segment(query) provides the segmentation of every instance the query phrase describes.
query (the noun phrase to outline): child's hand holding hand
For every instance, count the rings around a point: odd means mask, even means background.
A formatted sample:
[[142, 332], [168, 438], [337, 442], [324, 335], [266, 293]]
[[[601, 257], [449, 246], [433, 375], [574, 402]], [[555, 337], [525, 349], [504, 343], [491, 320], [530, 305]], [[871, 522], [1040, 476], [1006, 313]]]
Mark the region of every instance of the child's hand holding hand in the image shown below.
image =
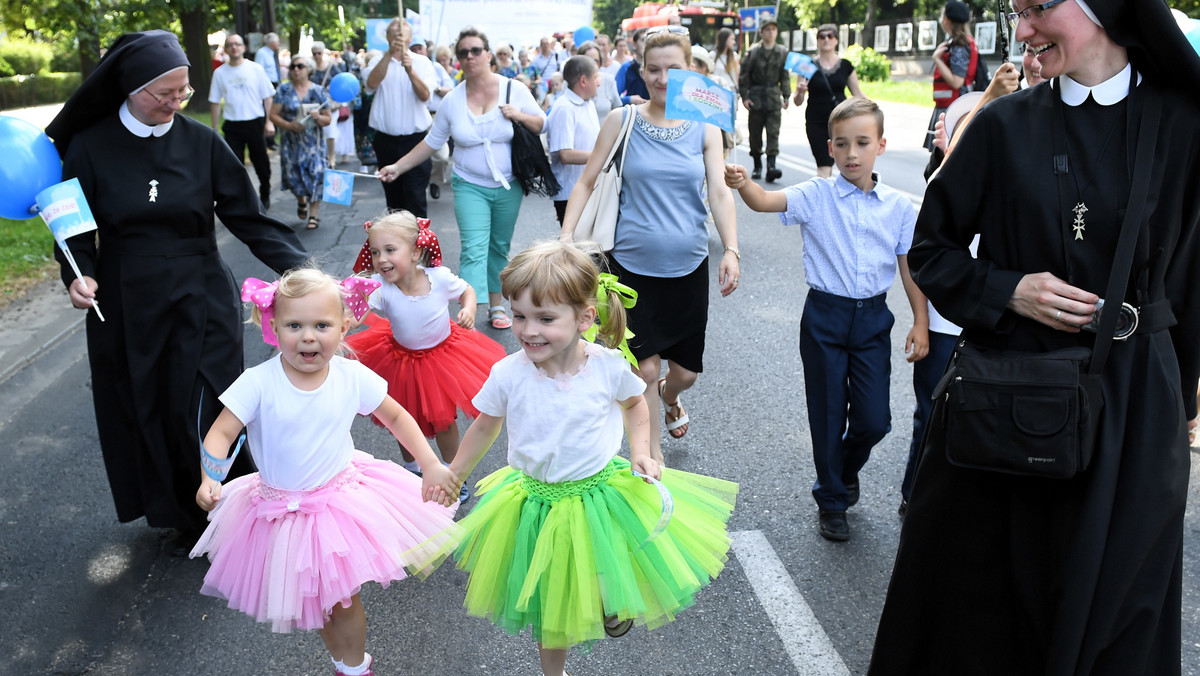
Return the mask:
[[640, 473], [656, 480], [660, 480], [662, 471], [661, 466], [653, 458], [648, 455], [644, 456], [639, 455], [638, 457], [632, 459], [631, 464], [631, 468]]
[[439, 463], [434, 467], [423, 471], [422, 482], [422, 494], [427, 501], [441, 501], [437, 495], [438, 488], [445, 493], [453, 496], [457, 500], [458, 488], [461, 482], [455, 473], [447, 467]]
[[745, 185], [747, 181], [747, 174], [746, 169], [743, 165], [726, 164], [724, 177], [727, 187], [735, 190], [739, 189]]
[[206, 511], [210, 511], [216, 507], [221, 495], [222, 484], [206, 475], [204, 475], [202, 479], [201, 485], [197, 492], [196, 501], [199, 506]]
[[466, 329], [471, 329], [475, 326], [476, 312], [476, 304], [464, 305], [457, 314], [456, 319], [457, 324]]

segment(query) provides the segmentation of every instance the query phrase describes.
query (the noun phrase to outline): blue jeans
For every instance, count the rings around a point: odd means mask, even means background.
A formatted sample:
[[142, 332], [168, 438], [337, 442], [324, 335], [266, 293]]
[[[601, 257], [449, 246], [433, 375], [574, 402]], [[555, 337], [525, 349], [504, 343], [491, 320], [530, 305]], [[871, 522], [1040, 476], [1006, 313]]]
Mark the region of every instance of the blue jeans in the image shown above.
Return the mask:
[[807, 297], [801, 321], [800, 350], [804, 372], [809, 421], [817, 479], [811, 492], [820, 509], [845, 510], [849, 504], [846, 482], [857, 482], [858, 473], [868, 460], [871, 448], [891, 430], [889, 396], [891, 330], [895, 322], [884, 294], [868, 299], [850, 299], [811, 289]]
[[913, 433], [906, 468], [901, 487], [903, 500], [907, 501], [911, 494], [912, 485], [923, 440], [929, 421], [933, 403], [932, 397], [935, 388], [945, 371], [959, 337], [955, 335], [946, 334], [930, 331], [929, 336], [929, 351], [925, 358], [914, 363], [913, 376], [913, 385], [916, 401], [913, 417]]
[[502, 187], [491, 188], [474, 185], [454, 174], [451, 181], [454, 191], [454, 208], [461, 239], [461, 254], [458, 275], [472, 286], [480, 302], [487, 302], [489, 291], [499, 293], [501, 288], [499, 274], [507, 264], [511, 242], [523, 195], [520, 187], [514, 180], [507, 191]]

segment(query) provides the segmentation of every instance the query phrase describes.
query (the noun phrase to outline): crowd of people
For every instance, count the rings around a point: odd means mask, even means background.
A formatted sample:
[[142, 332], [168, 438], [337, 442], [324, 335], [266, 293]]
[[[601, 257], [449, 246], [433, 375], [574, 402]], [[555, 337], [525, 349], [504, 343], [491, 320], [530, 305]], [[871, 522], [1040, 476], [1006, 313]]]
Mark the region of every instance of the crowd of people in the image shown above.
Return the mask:
[[[429, 575], [451, 556], [467, 574], [464, 609], [514, 635], [530, 629], [544, 675], [563, 676], [569, 648], [672, 621], [725, 566], [737, 484], [669, 468], [663, 439], [684, 437], [692, 424], [681, 398], [703, 373], [711, 277], [725, 298], [741, 286], [736, 200], [801, 229], [806, 297], [799, 328], [813, 462], [817, 533], [835, 543], [849, 540], [862, 469], [891, 427], [892, 314], [885, 296], [898, 278], [913, 312], [903, 343], [919, 398], [900, 506], [904, 527], [868, 673], [1178, 674], [1189, 429], [1196, 425], [1200, 283], [1191, 271], [1200, 252], [1200, 199], [1192, 191], [1200, 60], [1160, 3], [1059, 1], [1013, 7], [1008, 19], [1026, 50], [1023, 70], [1001, 65], [974, 110], [952, 123], [935, 110], [930, 144], [939, 151], [920, 212], [873, 171], [886, 146], [884, 111], [864, 96], [832, 26], [818, 27], [817, 72], [792, 89], [773, 20], [744, 56], [727, 30], [710, 50], [692, 44], [686, 27], [670, 25], [560, 46], [550, 36], [524, 51], [468, 26], [447, 46], [426, 44], [402, 18], [388, 24], [386, 52], [335, 54], [316, 41], [308, 55], [287, 57], [272, 34], [251, 61], [241, 36], [227, 35], [211, 94], [212, 128], [175, 114], [191, 96], [187, 58], [171, 32], [122, 35], [47, 130], [97, 214], [98, 230], [68, 239], [80, 276], [59, 256], [72, 303], [84, 311], [103, 301], [107, 321], [88, 315], [88, 344], [100, 441], [119, 518], [177, 530], [180, 553], [212, 559], [202, 590], [280, 631], [317, 629], [338, 675], [372, 674], [361, 585]], [[946, 372], [973, 346], [1011, 359], [1109, 347], [1095, 332], [1105, 307], [1131, 316], [1086, 402], [1099, 421], [1089, 463], [1061, 480], [956, 461]], [[360, 274], [337, 280], [309, 259], [295, 231], [271, 216], [266, 143], [277, 134], [282, 180], [308, 229], [319, 227], [323, 171], [348, 154], [377, 165], [389, 212], [367, 224]], [[698, 71], [736, 90], [748, 112], [751, 168], [725, 161], [737, 137], [710, 124], [667, 117], [667, 80], [671, 70]], [[522, 136], [545, 136], [560, 237], [510, 255], [513, 231], [529, 185], [512, 158]], [[239, 294], [275, 355], [243, 372], [238, 287], [216, 249], [216, 217], [280, 278], [244, 280]], [[974, 82], [978, 64], [965, 3], [949, 0], [934, 68], [954, 100]], [[776, 163], [781, 112], [802, 103], [818, 175], [778, 191], [763, 187], [783, 177]], [[607, 250], [575, 239], [610, 157], [619, 158], [618, 214]], [[461, 246], [455, 274], [425, 216], [448, 170]], [[370, 415], [401, 444], [403, 466], [357, 451], [349, 430], [356, 415]], [[505, 429], [509, 464], [468, 488], [468, 475]], [[992, 422], [991, 436], [1045, 421], [1047, 405], [1034, 391], [1030, 410]], [[1128, 293], [1102, 304], [1112, 264], [1128, 247], [1133, 264]], [[480, 304], [493, 331], [513, 330], [519, 349], [511, 355], [476, 328]], [[328, 90], [343, 71], [361, 80], [361, 96], [343, 106]], [[256, 192], [238, 156], [248, 150], [263, 190]], [[720, 240], [720, 258], [710, 262], [708, 222]], [[474, 420], [460, 437], [459, 412]]]

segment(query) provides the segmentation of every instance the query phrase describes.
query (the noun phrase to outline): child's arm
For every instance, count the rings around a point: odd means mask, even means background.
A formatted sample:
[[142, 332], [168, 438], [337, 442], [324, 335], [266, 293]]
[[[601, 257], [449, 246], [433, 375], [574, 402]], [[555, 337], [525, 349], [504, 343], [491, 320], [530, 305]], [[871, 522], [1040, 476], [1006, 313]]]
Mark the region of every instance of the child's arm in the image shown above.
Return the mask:
[[787, 197], [782, 191], [766, 191], [759, 185], [751, 181], [744, 166], [739, 165], [727, 164], [724, 173], [725, 183], [729, 188], [738, 190], [745, 204], [755, 211], [760, 212], [787, 212]]
[[422, 494], [427, 502], [436, 488], [456, 485], [459, 481], [452, 471], [443, 465], [432, 450], [416, 422], [402, 406], [389, 396], [385, 396], [384, 400], [373, 413], [389, 430], [393, 435], [416, 459], [422, 471]]
[[477, 295], [469, 284], [466, 289], [459, 297], [460, 309], [456, 317], [456, 322], [462, 327], [466, 329], [472, 329], [475, 324], [477, 301]]
[[579, 150], [571, 148], [564, 148], [557, 151], [559, 161], [563, 164], [582, 165], [586, 165], [590, 157], [591, 151]]
[[661, 478], [661, 468], [651, 455], [649, 445], [649, 412], [648, 405], [643, 395], [639, 394], [619, 402], [630, 446], [631, 468], [656, 480]]
[[907, 256], [903, 254], [897, 256], [899, 270], [902, 282], [911, 307], [914, 319], [913, 325], [906, 338], [905, 349], [907, 362], [913, 362], [921, 360], [928, 354], [929, 346], [928, 328], [929, 322], [927, 300], [911, 276], [907, 262]]
[[[227, 457], [230, 448], [245, 425], [226, 407], [214, 422], [203, 441], [204, 448], [213, 456], [220, 459]], [[222, 483], [208, 476], [202, 469], [201, 474], [202, 481], [196, 496], [196, 503], [207, 512], [215, 508], [220, 498]]]
[[502, 428], [504, 418], [490, 415], [481, 412], [463, 436], [458, 452], [450, 466], [456, 478], [456, 483], [448, 489], [443, 487], [446, 495], [434, 497], [435, 501], [440, 498], [443, 504], [451, 504], [444, 499], [456, 500], [462, 483], [494, 443]]

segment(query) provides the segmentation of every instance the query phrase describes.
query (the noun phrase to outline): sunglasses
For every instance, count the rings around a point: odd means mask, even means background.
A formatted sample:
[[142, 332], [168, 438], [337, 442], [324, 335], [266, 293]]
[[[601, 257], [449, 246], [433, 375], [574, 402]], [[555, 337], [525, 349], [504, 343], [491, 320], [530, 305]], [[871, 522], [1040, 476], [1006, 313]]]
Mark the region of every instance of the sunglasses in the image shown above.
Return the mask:
[[300, 69], [301, 70], [306, 69], [306, 65], [304, 64], [293, 64], [289, 66], [289, 69], [294, 70]]
[[658, 26], [650, 28], [646, 31], [645, 35], [648, 36], [661, 33], [688, 34], [688, 29], [682, 26], [668, 25], [663, 26]]
[[817, 38], [820, 39], [833, 39], [836, 37], [834, 33], [818, 33]]
[[475, 46], [468, 49], [460, 49], [456, 51], [457, 58], [461, 61], [465, 60], [469, 57], [479, 57], [485, 50], [485, 48], [479, 46]]

